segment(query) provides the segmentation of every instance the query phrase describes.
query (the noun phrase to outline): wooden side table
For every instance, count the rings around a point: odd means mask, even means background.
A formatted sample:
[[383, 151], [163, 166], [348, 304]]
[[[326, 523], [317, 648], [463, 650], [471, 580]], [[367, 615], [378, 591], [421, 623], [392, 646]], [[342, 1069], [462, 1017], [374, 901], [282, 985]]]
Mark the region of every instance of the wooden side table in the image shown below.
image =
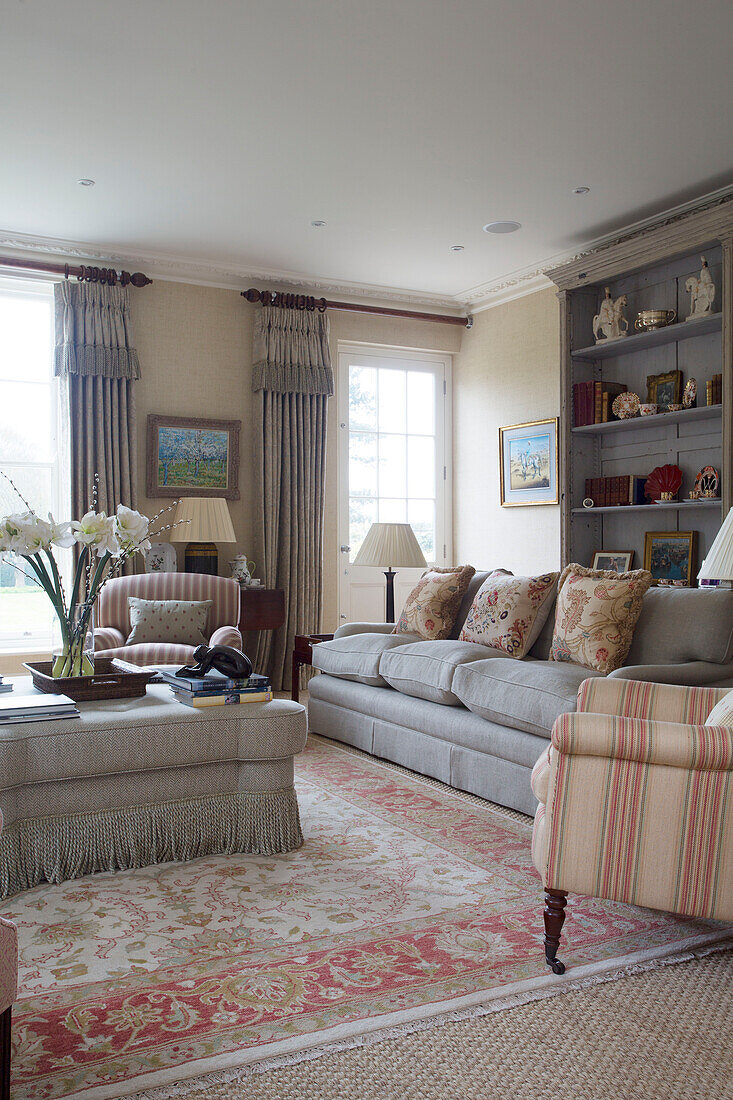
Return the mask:
[[238, 626], [240, 632], [277, 629], [285, 623], [285, 594], [283, 589], [272, 589], [240, 585], [240, 618]]
[[333, 633], [321, 634], [296, 635], [294, 639], [294, 648], [292, 656], [292, 668], [291, 699], [297, 703], [299, 699], [299, 673], [302, 665], [312, 666], [312, 650], [313, 644], [323, 641], [333, 640]]

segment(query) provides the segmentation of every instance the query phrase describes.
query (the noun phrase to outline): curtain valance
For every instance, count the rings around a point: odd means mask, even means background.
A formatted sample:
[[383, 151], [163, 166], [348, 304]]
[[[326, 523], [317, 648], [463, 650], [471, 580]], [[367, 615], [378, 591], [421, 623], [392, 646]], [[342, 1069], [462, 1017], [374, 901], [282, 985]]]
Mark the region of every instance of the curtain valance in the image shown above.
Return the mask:
[[128, 287], [65, 281], [54, 286], [56, 339], [55, 356], [55, 372], [57, 376], [78, 375], [122, 379], [136, 379], [140, 377], [139, 359], [134, 344], [130, 316]]
[[282, 393], [333, 395], [334, 383], [329, 344], [329, 323], [326, 314], [302, 310], [264, 306], [258, 311], [255, 323], [253, 357], [253, 391], [265, 390]]

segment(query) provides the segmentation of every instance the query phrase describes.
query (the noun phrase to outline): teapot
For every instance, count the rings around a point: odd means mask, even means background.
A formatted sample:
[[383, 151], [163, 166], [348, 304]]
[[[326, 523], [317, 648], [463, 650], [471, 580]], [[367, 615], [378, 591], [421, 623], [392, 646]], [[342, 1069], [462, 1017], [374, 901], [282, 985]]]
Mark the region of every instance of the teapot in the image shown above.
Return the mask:
[[246, 554], [240, 554], [229, 562], [232, 577], [241, 584], [248, 585], [256, 568], [254, 561], [248, 560]]

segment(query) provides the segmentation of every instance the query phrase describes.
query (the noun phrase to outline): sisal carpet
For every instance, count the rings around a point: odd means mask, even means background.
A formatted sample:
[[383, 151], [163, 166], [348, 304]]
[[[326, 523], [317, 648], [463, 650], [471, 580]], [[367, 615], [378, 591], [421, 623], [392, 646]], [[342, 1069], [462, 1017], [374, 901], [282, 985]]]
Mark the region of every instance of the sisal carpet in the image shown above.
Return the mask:
[[[562, 956], [569, 969], [564, 978], [550, 976], [541, 957], [541, 888], [529, 856], [529, 828], [526, 821], [315, 738], [298, 762], [298, 785], [306, 842], [301, 850], [282, 857], [217, 857], [99, 876], [27, 892], [8, 902], [5, 913], [20, 925], [22, 994], [14, 1010], [14, 1100], [47, 1100], [64, 1097], [104, 1100], [143, 1092], [151, 1098], [189, 1094], [187, 1079], [210, 1075], [207, 1088], [223, 1075], [249, 1073], [264, 1060], [302, 1058], [327, 1043], [350, 1044], [385, 1029], [421, 1026], [447, 1013], [491, 1012], [569, 989], [573, 982], [605, 979], [719, 942], [731, 932], [715, 922], [691, 921], [595, 899], [573, 899]], [[266, 1080], [252, 1074], [238, 1088], [255, 1097]], [[443, 1028], [424, 1034], [448, 1036]]]

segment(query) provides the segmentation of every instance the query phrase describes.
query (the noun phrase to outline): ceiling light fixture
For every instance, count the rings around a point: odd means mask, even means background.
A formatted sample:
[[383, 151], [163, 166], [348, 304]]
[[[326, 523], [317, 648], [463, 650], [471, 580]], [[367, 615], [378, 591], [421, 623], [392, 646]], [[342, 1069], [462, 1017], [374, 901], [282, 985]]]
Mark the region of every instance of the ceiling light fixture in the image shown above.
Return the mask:
[[88, 178], [82, 178], [77, 180], [77, 184], [84, 187], [91, 187], [95, 186], [95, 180]]
[[327, 226], [327, 221], [318, 219], [311, 221], [311, 227], [317, 228], [321, 228]]
[[500, 234], [505, 234], [515, 232], [521, 228], [521, 223], [511, 220], [502, 220], [488, 223], [483, 226], [483, 231], [487, 233]]
[[584, 186], [579, 186], [572, 189], [572, 194], [577, 195], [584, 195], [590, 192], [590, 187], [583, 185]]
[[459, 244], [455, 244], [449, 247], [451, 251], [457, 253], [464, 251], [464, 246]]

